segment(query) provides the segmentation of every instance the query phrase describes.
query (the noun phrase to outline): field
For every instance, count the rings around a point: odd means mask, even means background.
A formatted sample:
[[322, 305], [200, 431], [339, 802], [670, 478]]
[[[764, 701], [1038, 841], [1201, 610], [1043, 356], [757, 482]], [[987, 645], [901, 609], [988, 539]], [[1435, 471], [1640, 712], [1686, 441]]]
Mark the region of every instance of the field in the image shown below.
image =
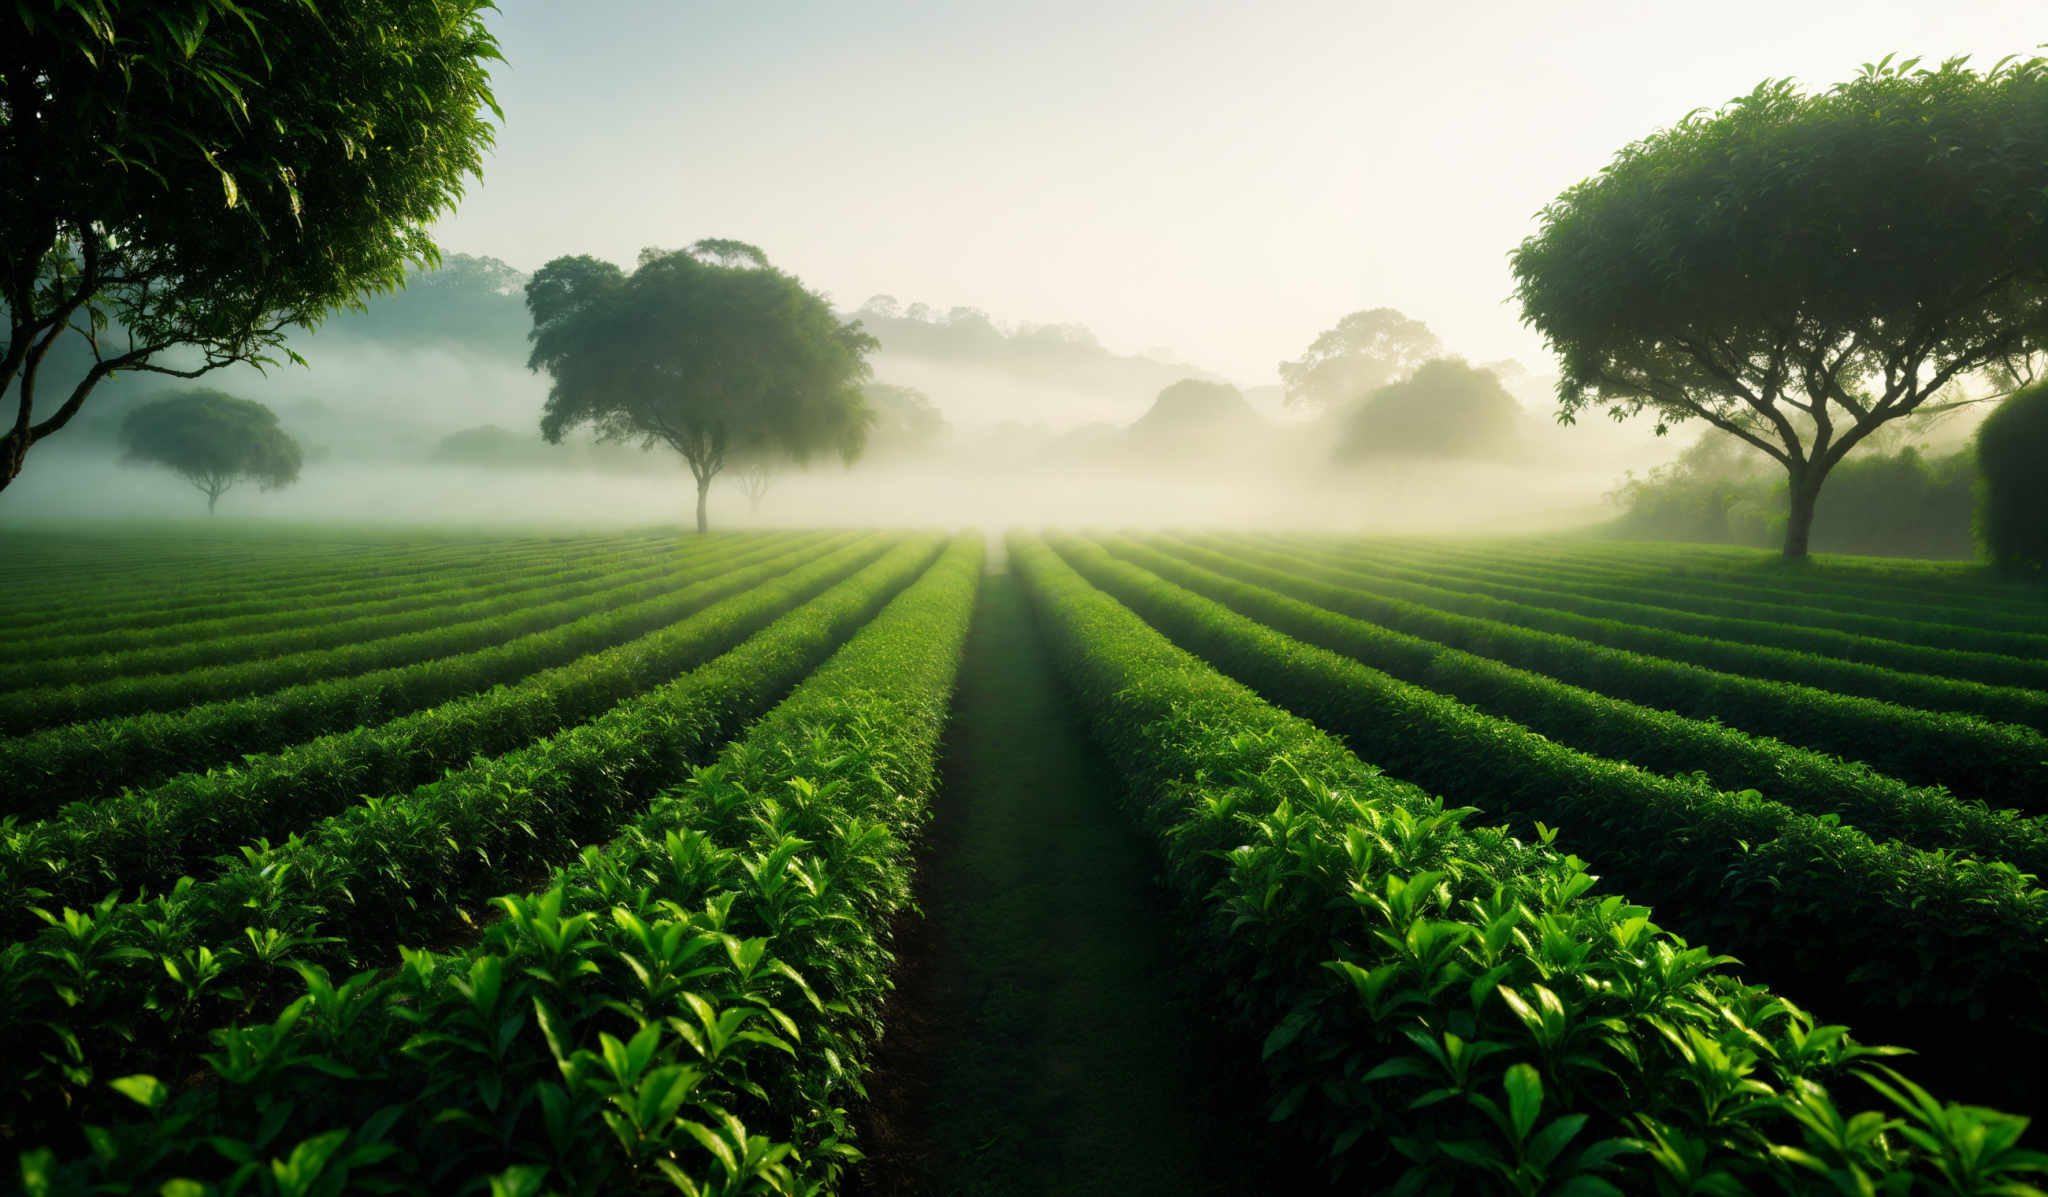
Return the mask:
[[1834, 557], [1797, 570], [1745, 550], [1573, 540], [1415, 541], [1284, 535], [953, 535], [846, 531], [500, 537], [339, 532], [4, 535], [11, 587], [0, 595], [1, 1139], [28, 1193], [1191, 1192], [1699, 1192], [2034, 1192], [2048, 1030], [2048, 600], [1959, 565]]

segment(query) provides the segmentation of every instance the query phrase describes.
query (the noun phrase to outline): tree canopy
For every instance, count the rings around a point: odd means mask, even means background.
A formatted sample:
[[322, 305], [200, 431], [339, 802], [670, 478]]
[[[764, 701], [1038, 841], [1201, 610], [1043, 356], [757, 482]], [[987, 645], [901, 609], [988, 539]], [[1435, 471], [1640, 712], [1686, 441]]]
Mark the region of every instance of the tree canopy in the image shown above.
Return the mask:
[[1955, 59], [1933, 69], [1887, 60], [1818, 95], [1772, 80], [1715, 112], [1699, 112], [1622, 150], [1600, 174], [1569, 189], [1542, 212], [1540, 229], [1513, 253], [1513, 267], [1525, 321], [1540, 331], [1562, 360], [1559, 419], [1569, 423], [1589, 407], [1604, 406], [1616, 419], [1651, 411], [1659, 432], [1683, 420], [1699, 418], [1765, 452], [1787, 470], [1791, 488], [1785, 555], [1804, 556], [1816, 500], [1828, 471], [1881, 424], [1912, 412], [1955, 379], [2013, 369], [2048, 342], [2048, 60], [2007, 61], [1982, 74]]
[[1403, 376], [1444, 351], [1441, 342], [1425, 324], [1388, 307], [1346, 314], [1334, 327], [1321, 333], [1299, 359], [1279, 363], [1278, 370], [1285, 388], [1285, 402], [1317, 408], [1333, 407], [1356, 399]]
[[1522, 410], [1494, 373], [1456, 358], [1441, 358], [1424, 363], [1406, 379], [1383, 386], [1343, 414], [1337, 456], [1351, 458], [1408, 456], [1444, 458], [1501, 456], [1516, 445]]
[[541, 422], [543, 436], [557, 444], [569, 428], [588, 424], [603, 439], [666, 445], [683, 456], [697, 485], [697, 527], [707, 529], [706, 499], [711, 482], [730, 461], [781, 458], [801, 464], [821, 453], [835, 452], [850, 463], [861, 452], [873, 417], [859, 391], [875, 343], [856, 322], [841, 323], [825, 301], [743, 242], [703, 241], [686, 251], [645, 251], [632, 274], [588, 256], [558, 258], [538, 270], [526, 291], [534, 323], [529, 367], [552, 378]]
[[525, 349], [529, 318], [523, 299], [527, 275], [499, 259], [457, 253], [443, 256], [436, 267], [411, 272], [403, 289], [375, 298], [357, 310], [343, 311], [322, 324], [315, 345], [325, 345], [330, 338], [374, 342], [385, 347], [428, 347], [474, 353], [515, 361]]
[[252, 481], [268, 491], [296, 482], [303, 460], [299, 444], [279, 426], [276, 415], [265, 405], [210, 389], [196, 389], [147, 403], [127, 413], [119, 435], [127, 460], [170, 468], [207, 496], [209, 515], [215, 511], [219, 497], [239, 482]]
[[2048, 381], [2023, 389], [2002, 403], [1979, 427], [1974, 445], [1983, 482], [1978, 512], [1978, 530], [1985, 549], [2002, 572], [2037, 575], [2048, 569], [2048, 467]]
[[[101, 380], [124, 369], [193, 377], [235, 362], [267, 363], [289, 327], [313, 325], [333, 309], [403, 284], [406, 265], [437, 260], [429, 226], [452, 208], [491, 142], [488, 66], [500, 56], [484, 22], [487, 0], [332, 0], [257, 6], [224, 0], [55, 0], [9, 6], [0, 17], [0, 304], [8, 324], [0, 352], [0, 392], [13, 391], [14, 409], [0, 436], [0, 488], [17, 476], [29, 447], [64, 427]], [[39, 377], [54, 342], [81, 337], [91, 361], [77, 376]]]
[[862, 387], [862, 396], [874, 416], [868, 438], [869, 456], [914, 457], [930, 453], [940, 445], [951, 431], [948, 420], [924, 392], [913, 387], [875, 382]]

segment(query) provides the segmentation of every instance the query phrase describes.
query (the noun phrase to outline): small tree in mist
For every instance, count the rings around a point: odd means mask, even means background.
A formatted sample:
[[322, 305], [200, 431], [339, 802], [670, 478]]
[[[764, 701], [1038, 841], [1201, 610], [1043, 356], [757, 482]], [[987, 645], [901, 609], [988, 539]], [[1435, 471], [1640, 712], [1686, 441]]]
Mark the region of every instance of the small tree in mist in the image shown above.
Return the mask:
[[769, 461], [757, 458], [739, 463], [731, 469], [737, 487], [749, 502], [749, 512], [757, 514], [774, 481], [776, 471]]
[[1774, 80], [1714, 113], [1697, 113], [1622, 150], [1600, 174], [1569, 189], [1543, 212], [1540, 229], [1512, 255], [1522, 313], [1562, 358], [1558, 418], [1566, 424], [1597, 403], [1618, 419], [1650, 410], [1661, 434], [1677, 422], [1698, 418], [1770, 455], [1788, 473], [1789, 509], [1783, 551], [1787, 559], [1805, 557], [1822, 483], [1851, 450], [1887, 422], [1912, 413], [1960, 377], [2011, 371], [2048, 336], [2048, 59], [2005, 63], [1981, 75], [1955, 59], [1932, 71], [1886, 61], [1817, 96]]
[[1424, 324], [1388, 307], [1351, 313], [1318, 336], [1301, 358], [1278, 364], [1287, 402], [1320, 409], [1347, 403], [1401, 377], [1443, 352], [1442, 343]]
[[[282, 351], [286, 328], [311, 325], [336, 308], [402, 284], [406, 265], [436, 260], [429, 227], [453, 207], [491, 142], [488, 66], [499, 57], [481, 0], [350, 0], [250, 5], [221, 0], [37, 0], [0, 9], [0, 394], [11, 392], [11, 412], [0, 428], [0, 489], [18, 476], [30, 448], [67, 426], [100, 382], [123, 370], [188, 377]], [[74, 363], [50, 352], [61, 341], [90, 351]]]
[[209, 515], [214, 513], [219, 497], [239, 482], [252, 481], [267, 492], [296, 482], [303, 460], [300, 445], [280, 427], [274, 413], [262, 404], [209, 389], [198, 389], [148, 403], [129, 412], [122, 423], [120, 438], [127, 460], [167, 467], [182, 477], [207, 497]]
[[937, 449], [952, 430], [945, 416], [924, 392], [912, 387], [886, 383], [869, 383], [862, 388], [863, 397], [874, 416], [869, 436], [869, 456], [912, 457], [930, 453]]
[[1981, 479], [1977, 516], [1978, 536], [1996, 566], [2008, 573], [2037, 575], [2048, 568], [2048, 381], [2024, 388], [2000, 405], [1978, 429], [1975, 446]]
[[1512, 450], [1517, 441], [1521, 414], [1519, 405], [1490, 369], [1473, 367], [1458, 358], [1442, 358], [1424, 363], [1406, 379], [1383, 386], [1345, 413], [1337, 454], [1341, 458], [1404, 456], [1444, 458], [1500, 457]]
[[713, 478], [734, 461], [784, 459], [801, 464], [820, 452], [834, 451], [849, 463], [861, 453], [871, 419], [858, 385], [869, 375], [865, 356], [877, 346], [857, 323], [840, 323], [823, 298], [769, 264], [760, 250], [740, 242], [707, 239], [682, 252], [644, 251], [633, 274], [588, 256], [559, 258], [542, 267], [526, 288], [534, 324], [529, 367], [553, 379], [540, 425], [551, 444], [577, 425], [593, 426], [601, 440], [638, 440], [645, 448], [664, 443], [684, 457], [696, 485], [696, 527], [708, 529], [707, 497]]

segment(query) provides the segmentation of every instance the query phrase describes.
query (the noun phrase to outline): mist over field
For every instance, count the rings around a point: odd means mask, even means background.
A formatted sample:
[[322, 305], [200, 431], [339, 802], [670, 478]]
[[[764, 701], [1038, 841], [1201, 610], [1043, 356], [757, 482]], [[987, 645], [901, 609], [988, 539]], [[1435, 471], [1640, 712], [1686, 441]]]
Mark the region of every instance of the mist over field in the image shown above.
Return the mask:
[[1367, 5], [1341, 0], [714, 5], [663, 0], [28, 0], [0, 5], [0, 1143], [0, 1172], [37, 1197], [241, 1193], [834, 1195], [1932, 1193], [2048, 1197], [2048, 270], [2048, 61], [2039, 0], [1726, 0], [1710, 12], [1608, 0]]
[[[914, 394], [928, 426], [892, 441], [888, 421], [851, 467], [832, 457], [778, 467], [758, 509], [739, 492], [736, 472], [713, 487], [716, 526], [888, 525], [1211, 527], [1286, 527], [1407, 533], [1552, 530], [1611, 516], [1603, 497], [1627, 469], [1647, 470], [1671, 458], [1677, 445], [1643, 436], [1641, 427], [1559, 428], [1551, 418], [1550, 379], [1502, 369], [1517, 405], [1513, 443], [1481, 460], [1396, 455], [1340, 461], [1335, 415], [1289, 407], [1275, 378], [1228, 379], [1191, 362], [1109, 352], [1077, 326], [1005, 326], [976, 311], [918, 319], [877, 313], [873, 305], [851, 313], [882, 341], [871, 362], [875, 385]], [[525, 276], [495, 261], [462, 258], [293, 342], [311, 366], [234, 367], [206, 376], [206, 385], [267, 404], [306, 453], [300, 480], [272, 493], [244, 485], [221, 499], [220, 517], [234, 520], [604, 527], [687, 521], [692, 485], [679, 457], [662, 447], [598, 443], [586, 432], [549, 446], [537, 430], [548, 381], [526, 369]], [[172, 472], [123, 461], [115, 437], [126, 411], [186, 384], [132, 373], [107, 383], [65, 437], [53, 440], [0, 504], [0, 526], [200, 515], [203, 500]], [[1159, 393], [1183, 378], [1238, 386], [1242, 409], [1185, 411], [1160, 403]]]

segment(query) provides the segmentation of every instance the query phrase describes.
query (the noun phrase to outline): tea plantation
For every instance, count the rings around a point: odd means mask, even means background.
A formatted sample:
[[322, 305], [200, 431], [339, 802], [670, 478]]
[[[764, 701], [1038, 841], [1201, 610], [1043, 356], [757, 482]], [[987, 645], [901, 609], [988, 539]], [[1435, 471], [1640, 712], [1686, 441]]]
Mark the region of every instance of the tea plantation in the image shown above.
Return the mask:
[[1416, 541], [1273, 534], [955, 535], [853, 531], [525, 536], [329, 532], [0, 535], [12, 582], [0, 598], [0, 1184], [39, 1194], [821, 1192], [2034, 1193], [2048, 1167], [2031, 1126], [2048, 1092], [2048, 601], [1964, 566], [1840, 557], [1793, 569], [1749, 550], [1580, 540]]

